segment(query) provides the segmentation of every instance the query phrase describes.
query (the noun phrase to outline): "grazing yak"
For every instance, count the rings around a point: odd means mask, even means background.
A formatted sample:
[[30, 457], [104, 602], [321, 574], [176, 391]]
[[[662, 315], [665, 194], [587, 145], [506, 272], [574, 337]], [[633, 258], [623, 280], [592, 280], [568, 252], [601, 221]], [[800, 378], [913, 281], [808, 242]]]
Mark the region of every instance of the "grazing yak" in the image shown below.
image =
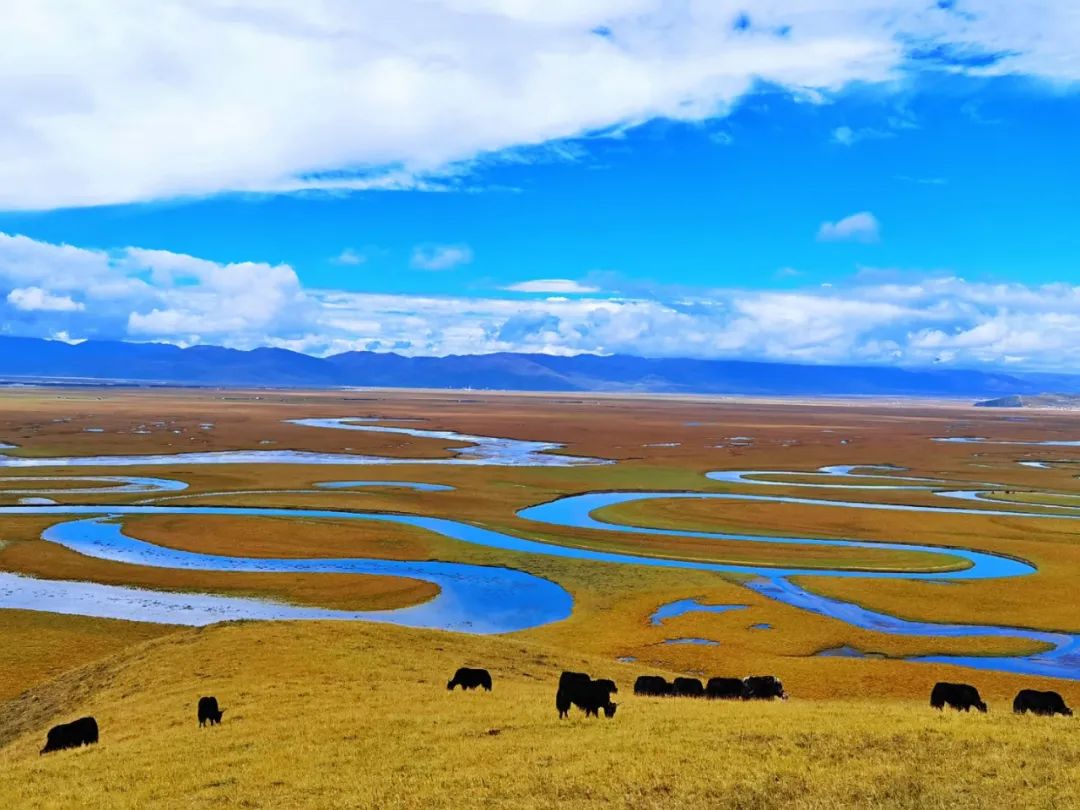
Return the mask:
[[1059, 714], [1066, 716], [1072, 716], [1073, 712], [1068, 708], [1060, 694], [1054, 691], [1041, 691], [1029, 689], [1024, 689], [1019, 692], [1014, 700], [1013, 709], [1015, 713], [1020, 714], [1029, 712], [1037, 715], [1048, 716]]
[[198, 702], [197, 711], [199, 726], [203, 727], [208, 723], [212, 725], [220, 724], [224, 711], [218, 707], [218, 703], [216, 697], [212, 696], [205, 696], [200, 698]]
[[561, 689], [575, 683], [587, 683], [591, 681], [591, 676], [586, 673], [567, 671], [563, 671], [560, 676], [559, 683], [559, 688]]
[[930, 704], [933, 708], [941, 710], [947, 705], [955, 709], [967, 712], [973, 707], [984, 714], [987, 710], [987, 706], [982, 700], [978, 691], [975, 687], [965, 684], [959, 684], [944, 682], [938, 682], [934, 687], [931, 694]]
[[99, 732], [95, 717], [84, 717], [75, 721], [55, 726], [48, 732], [45, 746], [41, 749], [40, 754], [98, 743]]
[[486, 691], [492, 690], [492, 680], [490, 674], [486, 669], [461, 667], [455, 673], [453, 677], [447, 684], [447, 690], [452, 691], [455, 686], [459, 686], [464, 690], [471, 690], [481, 686]]
[[608, 689], [609, 694], [614, 694], [618, 692], [617, 686], [613, 680], [609, 679], [596, 679], [594, 682]]
[[634, 694], [641, 696], [670, 696], [673, 692], [673, 686], [664, 678], [660, 676], [650, 675], [642, 675], [636, 679], [634, 687]]
[[567, 671], [563, 671], [560, 676], [556, 697], [556, 705], [560, 719], [568, 717], [570, 708], [573, 704], [572, 696], [578, 688], [591, 682], [591, 677], [586, 673]]
[[694, 678], [676, 677], [672, 685], [672, 692], [675, 696], [682, 697], [700, 697], [704, 696], [704, 688], [700, 680]]
[[705, 689], [705, 697], [711, 699], [742, 699], [743, 696], [744, 684], [742, 679], [736, 678], [715, 677], [708, 680]]
[[582, 709], [586, 716], [599, 717], [599, 709], [603, 709], [605, 716], [611, 719], [615, 714], [618, 705], [611, 701], [610, 695], [618, 690], [614, 682], [608, 679], [593, 680], [586, 673], [570, 672], [562, 672], [556, 696], [556, 706], [560, 719], [568, 717], [570, 708], [575, 705]]
[[769, 700], [775, 698], [786, 700], [787, 696], [779, 679], [774, 676], [769, 675], [765, 676], [750, 676], [743, 679], [743, 686], [742, 699], [747, 700]]

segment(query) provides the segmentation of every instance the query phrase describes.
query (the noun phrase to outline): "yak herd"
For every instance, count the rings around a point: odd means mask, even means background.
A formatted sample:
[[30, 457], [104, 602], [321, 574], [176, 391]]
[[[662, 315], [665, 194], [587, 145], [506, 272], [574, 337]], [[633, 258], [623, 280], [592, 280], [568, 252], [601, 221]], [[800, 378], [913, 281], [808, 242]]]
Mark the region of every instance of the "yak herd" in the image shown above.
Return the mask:
[[[696, 678], [678, 677], [671, 681], [656, 675], [639, 676], [634, 685], [634, 694], [639, 696], [692, 697], [715, 699], [767, 700], [775, 698], [787, 699], [782, 683], [774, 676], [752, 676], [745, 678], [712, 678], [704, 685]], [[614, 717], [618, 705], [610, 697], [618, 692], [615, 682], [609, 679], [593, 679], [587, 673], [564, 671], [559, 678], [555, 703], [560, 719], [568, 717], [572, 706], [581, 709], [587, 717], [599, 717], [601, 710], [608, 719]], [[448, 691], [460, 686], [463, 691], [481, 688], [489, 692], [492, 688], [492, 677], [486, 669], [463, 667], [458, 669], [447, 683]]]
[[750, 676], [742, 679], [725, 677], [710, 678], [704, 686], [697, 678], [678, 677], [670, 682], [661, 676], [645, 675], [637, 678], [634, 688], [635, 695], [650, 696], [699, 697], [711, 699], [767, 700], [775, 698], [787, 699], [782, 683], [774, 676]]
[[[750, 676], [745, 678], [713, 677], [704, 684], [696, 678], [676, 677], [672, 682], [658, 675], [642, 675], [634, 683], [634, 694], [639, 696], [745, 700], [788, 699], [782, 684], [775, 676]], [[607, 718], [614, 718], [618, 704], [612, 701], [612, 695], [619, 692], [615, 682], [609, 679], [592, 679], [587, 673], [564, 671], [559, 678], [555, 701], [559, 719], [568, 717], [572, 706], [581, 709], [587, 717], [599, 717], [601, 710]], [[94, 717], [84, 717], [72, 722], [58, 725], [49, 730], [42, 754], [98, 743], [99, 726]], [[938, 682], [931, 691], [930, 706], [940, 710], [946, 707], [967, 712], [973, 709], [985, 713], [988, 708], [976, 688], [967, 684]], [[1013, 713], [1047, 716], [1072, 716], [1072, 711], [1057, 692], [1022, 689], [1013, 701]], [[493, 681], [487, 669], [462, 667], [457, 670], [446, 686], [451, 691], [459, 685], [463, 691], [481, 688], [491, 692]], [[214, 696], [203, 696], [197, 703], [197, 715], [199, 726], [220, 724], [224, 713]]]
[[[947, 706], [954, 709], [967, 712], [974, 709], [985, 714], [988, 708], [976, 688], [970, 685], [944, 682], [938, 682], [931, 692], [930, 705], [934, 708], [941, 710]], [[1030, 689], [1023, 689], [1016, 696], [1013, 702], [1013, 711], [1017, 714], [1029, 713], [1044, 716], [1072, 716], [1073, 712], [1066, 704], [1059, 693], [1052, 691], [1041, 691]]]
[[[634, 683], [634, 695], [654, 697], [682, 697], [736, 700], [787, 700], [787, 695], [780, 680], [773, 675], [749, 676], [744, 678], [712, 677], [704, 685], [698, 678], [676, 677], [672, 682], [659, 675], [641, 675]], [[587, 673], [564, 671], [560, 676], [555, 701], [559, 719], [568, 717], [572, 707], [577, 706], [587, 716], [598, 717], [601, 710], [608, 719], [614, 717], [618, 705], [610, 697], [619, 690], [611, 679], [592, 679]], [[973, 709], [985, 713], [988, 708], [975, 687], [965, 684], [938, 682], [931, 692], [930, 705], [939, 710], [948, 707], [965, 712]], [[1072, 716], [1072, 712], [1058, 692], [1022, 689], [1013, 701], [1013, 713], [1024, 714]], [[492, 690], [492, 678], [487, 669], [463, 668], [457, 670], [446, 686], [449, 691], [460, 685], [463, 691], [482, 687], [487, 691]]]

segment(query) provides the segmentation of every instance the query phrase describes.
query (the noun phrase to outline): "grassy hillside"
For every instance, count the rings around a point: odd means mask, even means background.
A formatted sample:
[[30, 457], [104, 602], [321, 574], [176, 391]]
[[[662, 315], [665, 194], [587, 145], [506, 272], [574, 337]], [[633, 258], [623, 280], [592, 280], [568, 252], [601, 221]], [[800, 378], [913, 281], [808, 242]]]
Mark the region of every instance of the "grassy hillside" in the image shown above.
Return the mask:
[[[989, 689], [991, 712], [988, 716], [939, 715], [920, 701], [792, 701], [765, 705], [635, 698], [629, 691], [638, 667], [575, 656], [511, 638], [480, 638], [356, 624], [232, 624], [156, 639], [36, 688], [0, 709], [0, 807], [446, 807], [837, 807], [1054, 807], [1080, 804], [1080, 735], [1073, 720], [1013, 717], [1007, 710], [1005, 687]], [[620, 708], [615, 719], [558, 721], [553, 703], [554, 683], [562, 668], [583, 669], [618, 679]], [[47, 726], [88, 713], [98, 717], [103, 739], [97, 747], [39, 757]], [[447, 693], [444, 683], [457, 665], [486, 665], [496, 678], [492, 693]], [[194, 705], [201, 694], [215, 694], [227, 711], [222, 727], [198, 729]]]

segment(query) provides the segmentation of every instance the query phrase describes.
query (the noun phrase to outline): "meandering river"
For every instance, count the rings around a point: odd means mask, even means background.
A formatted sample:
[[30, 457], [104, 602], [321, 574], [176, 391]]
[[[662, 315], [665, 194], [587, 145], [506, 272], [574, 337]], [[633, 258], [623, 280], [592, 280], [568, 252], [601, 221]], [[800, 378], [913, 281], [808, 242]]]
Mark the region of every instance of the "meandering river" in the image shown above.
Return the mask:
[[[416, 515], [312, 509], [165, 505], [168, 495], [155, 504], [101, 505], [44, 504], [0, 507], [0, 515], [60, 515], [73, 517], [46, 530], [42, 538], [88, 556], [143, 566], [216, 571], [377, 574], [412, 578], [437, 584], [440, 593], [426, 603], [396, 610], [351, 612], [299, 607], [263, 600], [162, 592], [118, 586], [34, 579], [13, 574], [0, 574], [0, 606], [104, 617], [196, 625], [231, 619], [352, 619], [479, 633], [510, 632], [565, 619], [572, 610], [572, 597], [561, 586], [538, 576], [505, 567], [373, 559], [273, 559], [201, 554], [149, 544], [124, 532], [122, 519], [134, 515], [191, 514], [387, 522], [423, 528], [453, 540], [522, 553], [617, 564], [748, 574], [754, 578], [746, 586], [771, 599], [876, 632], [937, 637], [992, 636], [1025, 638], [1052, 646], [1051, 651], [1031, 656], [999, 657], [936, 656], [925, 660], [989, 669], [1080, 679], [1080, 636], [1010, 627], [912, 622], [809, 592], [790, 581], [799, 575], [952, 581], [1028, 576], [1036, 570], [1027, 562], [986, 552], [897, 541], [880, 542], [666, 530], [610, 523], [596, 516], [597, 511], [614, 505], [659, 498], [748, 500], [849, 508], [1001, 515], [1025, 519], [1079, 519], [1080, 514], [962, 507], [937, 507], [729, 492], [655, 492], [589, 492], [522, 509], [517, 518], [533, 524], [691, 538], [902, 551], [942, 555], [943, 562], [964, 561], [963, 569], [908, 572], [733, 565], [604, 552], [535, 541], [454, 520]], [[416, 464], [477, 464], [519, 466], [557, 466], [606, 462], [557, 453], [561, 445], [367, 424], [357, 419], [312, 419], [294, 423], [321, 428], [396, 433], [468, 443], [448, 458], [423, 460], [268, 450], [166, 455], [27, 459], [0, 455], [0, 466], [122, 466], [213, 463]], [[751, 485], [924, 490], [947, 497], [976, 500], [984, 490], [939, 490], [947, 482], [897, 475], [898, 468], [875, 466], [832, 466], [813, 473], [780, 471], [720, 471], [708, 474], [713, 481]], [[183, 482], [126, 476], [87, 477], [0, 478], [0, 491], [10, 494], [32, 491], [35, 495], [116, 492], [168, 493], [185, 489]], [[306, 492], [393, 485], [435, 492], [450, 488], [402, 481], [327, 481]], [[20, 487], [28, 481], [90, 482], [107, 486], [50, 489]], [[822, 482], [772, 480], [778, 477], [816, 475]]]

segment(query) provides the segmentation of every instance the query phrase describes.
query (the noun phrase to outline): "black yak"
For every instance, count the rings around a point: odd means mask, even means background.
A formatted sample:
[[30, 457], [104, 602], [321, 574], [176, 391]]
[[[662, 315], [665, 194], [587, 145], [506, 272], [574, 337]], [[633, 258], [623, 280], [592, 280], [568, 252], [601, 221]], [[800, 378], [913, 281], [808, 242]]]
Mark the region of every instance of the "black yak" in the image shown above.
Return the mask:
[[672, 694], [672, 685], [664, 677], [653, 675], [642, 675], [636, 679], [634, 687], [634, 694], [641, 696], [667, 696]]
[[94, 717], [84, 717], [72, 722], [55, 726], [48, 732], [45, 746], [41, 749], [40, 754], [98, 743], [99, 736], [98, 726]]
[[576, 705], [584, 711], [586, 716], [599, 717], [599, 709], [603, 709], [605, 716], [609, 718], [614, 717], [618, 705], [611, 701], [609, 686], [601, 681], [591, 681], [571, 680], [557, 690], [556, 703], [560, 718], [567, 716], [571, 705]]
[[486, 669], [461, 667], [455, 673], [453, 677], [447, 684], [447, 690], [452, 691], [455, 686], [459, 686], [464, 690], [470, 690], [479, 687], [483, 687], [486, 692], [492, 690], [492, 680], [490, 674]]
[[1048, 716], [1059, 714], [1066, 716], [1072, 716], [1073, 712], [1068, 708], [1060, 694], [1054, 691], [1041, 691], [1025, 689], [1019, 692], [1014, 700], [1013, 707], [1015, 713], [1020, 714], [1029, 712], [1037, 715]]
[[709, 679], [705, 688], [705, 697], [711, 699], [741, 699], [743, 696], [744, 684], [742, 680], [737, 678], [714, 677]]
[[934, 708], [941, 710], [947, 705], [955, 709], [967, 712], [973, 707], [984, 714], [987, 710], [987, 705], [982, 701], [978, 691], [975, 687], [965, 684], [959, 684], [943, 682], [938, 682], [933, 688], [929, 704]]
[[676, 677], [672, 685], [672, 691], [675, 696], [684, 697], [702, 697], [704, 694], [704, 688], [700, 680], [694, 678]]
[[563, 671], [560, 676], [556, 697], [556, 706], [560, 719], [568, 717], [570, 708], [573, 704], [573, 696], [577, 687], [591, 683], [591, 677], [586, 673], [567, 671]]
[[787, 700], [781, 681], [774, 676], [749, 676], [743, 679], [743, 691], [742, 696], [744, 700], [766, 700], [776, 698]]
[[614, 694], [618, 692], [618, 688], [614, 681], [610, 679], [596, 679], [594, 682], [606, 688], [610, 694]]
[[218, 707], [218, 703], [216, 697], [212, 696], [205, 696], [200, 698], [198, 702], [197, 711], [199, 726], [204, 727], [208, 721], [210, 725], [220, 724], [224, 711]]
[[586, 673], [569, 671], [563, 671], [560, 676], [559, 683], [559, 688], [565, 687], [572, 683], [586, 683], [591, 681], [591, 676]]

